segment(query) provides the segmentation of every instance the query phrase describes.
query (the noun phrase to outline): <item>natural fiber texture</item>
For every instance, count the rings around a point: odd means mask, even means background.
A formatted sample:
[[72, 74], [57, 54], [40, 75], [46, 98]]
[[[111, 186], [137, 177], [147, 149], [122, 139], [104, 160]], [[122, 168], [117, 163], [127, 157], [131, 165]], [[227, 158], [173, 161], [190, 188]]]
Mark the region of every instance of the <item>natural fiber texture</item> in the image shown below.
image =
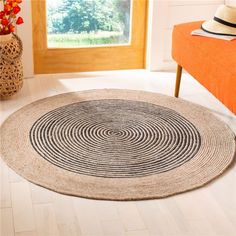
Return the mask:
[[1, 156], [10, 167], [30, 181], [58, 192], [72, 195], [97, 199], [122, 200], [131, 200], [161, 198], [200, 187], [219, 176], [232, 163], [235, 153], [235, 136], [226, 125], [211, 114], [204, 108], [182, 100], [148, 92], [121, 90], [95, 90], [82, 92], [64, 94], [37, 101], [21, 109], [12, 115], [5, 121], [0, 130], [1, 140]]
[[1, 42], [0, 45], [0, 95], [0, 99], [6, 99], [10, 97], [16, 93], [22, 88], [23, 84], [23, 68], [21, 60], [22, 50], [23, 52], [22, 43], [18, 36], [14, 35], [11, 40], [5, 42]]

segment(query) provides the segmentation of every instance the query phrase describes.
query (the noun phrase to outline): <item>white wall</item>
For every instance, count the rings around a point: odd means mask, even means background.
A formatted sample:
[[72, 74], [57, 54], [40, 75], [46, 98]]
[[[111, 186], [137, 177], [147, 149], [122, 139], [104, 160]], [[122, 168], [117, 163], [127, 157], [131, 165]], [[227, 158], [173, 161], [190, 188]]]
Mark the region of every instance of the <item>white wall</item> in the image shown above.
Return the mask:
[[236, 6], [236, 0], [226, 0], [226, 3], [227, 5]]
[[33, 75], [33, 53], [32, 32], [32, 28], [31, 9], [31, 4], [30, 0], [26, 0], [24, 1], [23, 1], [21, 6], [22, 10], [21, 15], [23, 18], [25, 23], [21, 25], [17, 28], [17, 34], [19, 35], [23, 42], [23, 47], [24, 47], [22, 60], [23, 60], [24, 73], [24, 77], [26, 78], [34, 76]]

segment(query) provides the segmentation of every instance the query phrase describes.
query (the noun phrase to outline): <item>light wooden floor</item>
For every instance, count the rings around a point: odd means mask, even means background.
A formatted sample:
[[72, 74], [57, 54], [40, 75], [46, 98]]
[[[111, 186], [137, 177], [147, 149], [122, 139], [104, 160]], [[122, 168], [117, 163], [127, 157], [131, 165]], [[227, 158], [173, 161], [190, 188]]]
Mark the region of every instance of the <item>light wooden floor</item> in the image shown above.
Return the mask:
[[[111, 236], [177, 236], [236, 236], [236, 165], [223, 176], [213, 183], [203, 188], [191, 192], [160, 200], [129, 202], [98, 201], [60, 195], [30, 183], [17, 175], [1, 161], [1, 199], [0, 203], [1, 217], [1, 236], [54, 236], [58, 235], [63, 236], [98, 236], [102, 235]], [[0, 123], [19, 108], [31, 102], [44, 97], [71, 91], [101, 88], [119, 88], [154, 91], [169, 95], [173, 95], [175, 78], [174, 73], [152, 73], [141, 70], [139, 71], [101, 72], [54, 76], [38, 76], [33, 79], [25, 80], [24, 89], [13, 99], [8, 101], [0, 102]], [[199, 84], [188, 75], [184, 75], [180, 95], [183, 98], [207, 107], [220, 118], [226, 122], [236, 132], [236, 117], [230, 112]]]

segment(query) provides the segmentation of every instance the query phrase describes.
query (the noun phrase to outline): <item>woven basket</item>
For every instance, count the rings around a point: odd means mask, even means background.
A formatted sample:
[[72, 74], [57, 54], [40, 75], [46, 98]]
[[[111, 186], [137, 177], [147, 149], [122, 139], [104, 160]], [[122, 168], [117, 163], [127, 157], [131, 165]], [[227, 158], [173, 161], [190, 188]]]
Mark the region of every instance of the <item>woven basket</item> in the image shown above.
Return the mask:
[[23, 49], [22, 44], [22, 42], [19, 37], [14, 34], [7, 36], [0, 36], [0, 99], [6, 99], [12, 96], [16, 93], [22, 88], [23, 84], [23, 68], [21, 58]]

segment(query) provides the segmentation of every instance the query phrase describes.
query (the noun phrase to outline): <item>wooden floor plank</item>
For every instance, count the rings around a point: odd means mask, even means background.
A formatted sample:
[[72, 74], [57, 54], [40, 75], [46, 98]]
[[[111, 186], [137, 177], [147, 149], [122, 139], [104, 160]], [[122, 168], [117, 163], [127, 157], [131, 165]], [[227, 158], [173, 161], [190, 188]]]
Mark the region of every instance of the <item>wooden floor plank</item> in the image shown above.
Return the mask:
[[104, 236], [126, 236], [124, 228], [120, 220], [108, 220], [104, 221], [101, 221], [102, 226], [103, 228]]
[[48, 190], [44, 188], [31, 183], [30, 186], [32, 200], [33, 204], [47, 203], [51, 203], [53, 200], [53, 195], [52, 191]]
[[151, 236], [148, 231], [149, 230], [140, 230], [138, 231], [128, 231], [126, 232], [126, 236]]
[[73, 206], [73, 197], [70, 197], [59, 194], [54, 194], [54, 205], [53, 203], [55, 215], [58, 227], [59, 233], [60, 231], [60, 236], [68, 236], [66, 235], [74, 236], [78, 236], [82, 235], [82, 233], [80, 227], [79, 222], [77, 219], [75, 210]]
[[24, 231], [26, 232], [21, 232], [15, 233], [15, 236], [41, 236], [39, 235], [38, 235], [36, 231]]
[[9, 168], [8, 168], [4, 162], [0, 160], [0, 194], [0, 208], [10, 208], [12, 204], [11, 201], [11, 193], [9, 180], [8, 173]]
[[83, 236], [100, 236], [104, 235], [104, 234], [102, 227], [100, 219], [99, 221], [99, 216], [96, 210], [97, 206], [96, 205], [96, 201], [84, 199], [80, 199], [76, 198], [74, 200], [73, 198], [73, 203], [76, 214], [77, 219]]
[[119, 215], [124, 226], [127, 232], [128, 231], [137, 230], [141, 230], [146, 229], [146, 227], [144, 221], [143, 221], [136, 205], [134, 202], [122, 202], [117, 205], [118, 209]]
[[12, 213], [12, 209], [10, 208], [2, 208], [4, 209], [0, 209], [0, 235], [3, 236], [14, 236], [14, 229]]
[[38, 234], [39, 235], [43, 235], [52, 236], [59, 235], [59, 232], [55, 215], [54, 209], [52, 204], [34, 204], [34, 210], [36, 226], [36, 230]]
[[30, 190], [29, 187], [29, 183], [25, 182], [18, 182], [16, 183], [11, 183], [11, 190], [12, 202], [13, 216], [14, 222], [15, 232], [33, 231], [35, 230], [35, 226], [33, 208]]

